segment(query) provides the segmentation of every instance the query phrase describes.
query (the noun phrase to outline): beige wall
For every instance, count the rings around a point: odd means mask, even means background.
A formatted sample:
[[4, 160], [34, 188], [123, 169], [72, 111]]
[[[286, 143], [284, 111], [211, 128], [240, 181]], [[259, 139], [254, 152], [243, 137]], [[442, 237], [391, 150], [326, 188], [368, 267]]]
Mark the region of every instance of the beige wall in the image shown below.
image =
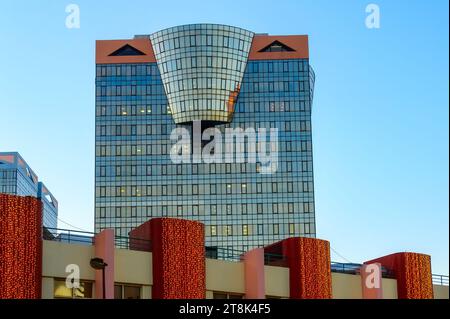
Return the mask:
[[[213, 292], [227, 292], [232, 293], [245, 294], [245, 281], [244, 262], [233, 262], [210, 259], [206, 259], [206, 298], [210, 300], [213, 296]], [[289, 298], [289, 269], [284, 267], [265, 266], [266, 295], [271, 296], [285, 298]]]
[[285, 298], [289, 298], [290, 291], [289, 290], [289, 268], [285, 267], [265, 266], [265, 284], [266, 288], [265, 290], [266, 296], [269, 296]]
[[436, 299], [449, 299], [449, 286], [433, 285], [434, 297]]
[[384, 278], [382, 279], [383, 299], [398, 299], [397, 288], [397, 280], [395, 279]]
[[233, 262], [218, 260], [210, 259], [206, 259], [206, 290], [210, 291], [229, 292], [241, 294], [245, 294], [244, 262]]
[[144, 252], [122, 249], [115, 249], [115, 270], [114, 279], [116, 283], [142, 285], [141, 294], [142, 299], [151, 299], [151, 285], [153, 284], [152, 277], [152, 254], [148, 252]]
[[95, 253], [93, 246], [86, 246], [74, 244], [70, 244], [51, 241], [43, 241], [43, 277], [52, 277], [67, 278], [66, 267], [70, 264], [75, 264], [79, 266], [80, 272], [80, 278], [86, 280], [95, 280], [95, 271], [89, 264], [91, 258], [93, 258]]
[[[333, 299], [362, 299], [361, 275], [357, 275], [337, 273], [332, 273], [332, 293]], [[397, 283], [395, 279], [382, 278], [383, 299], [397, 299]]]
[[[213, 298], [213, 291], [245, 294], [244, 264], [241, 262], [231, 262], [219, 260], [207, 259], [206, 264], [206, 299]], [[360, 275], [355, 275], [336, 273], [332, 273], [332, 293], [334, 299], [362, 299], [361, 279]], [[289, 298], [289, 268], [283, 267], [265, 266], [265, 273], [266, 295], [271, 296], [285, 298]], [[397, 299], [397, 283], [395, 279], [382, 278], [383, 299]]]
[[126, 283], [130, 283], [143, 285], [147, 285], [149, 286], [153, 284], [152, 277], [152, 254], [148, 252], [135, 251], [131, 250], [121, 249], [115, 249], [115, 282]]
[[358, 275], [354, 275], [338, 273], [332, 273], [332, 295], [333, 299], [362, 299], [361, 277]]

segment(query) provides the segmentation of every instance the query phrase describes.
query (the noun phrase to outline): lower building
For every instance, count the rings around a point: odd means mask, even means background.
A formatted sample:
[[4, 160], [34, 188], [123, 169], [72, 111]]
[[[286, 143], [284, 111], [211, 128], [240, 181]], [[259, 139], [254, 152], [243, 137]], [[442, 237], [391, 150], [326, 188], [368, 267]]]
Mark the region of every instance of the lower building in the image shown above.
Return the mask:
[[[29, 298], [33, 299], [80, 298], [200, 299], [205, 298], [236, 299], [245, 298], [257, 299], [270, 298], [317, 299], [449, 299], [448, 276], [431, 275], [431, 256], [418, 253], [398, 253], [371, 260], [361, 264], [344, 264], [330, 262], [330, 242], [314, 238], [296, 237], [285, 239], [263, 248], [257, 248], [244, 253], [229, 251], [225, 260], [221, 259], [207, 258], [206, 253], [203, 224], [195, 221], [169, 218], [154, 218], [132, 230], [129, 237], [116, 237], [112, 228], [92, 235], [91, 245], [84, 241], [80, 244], [79, 238], [61, 235], [49, 240], [43, 240], [40, 222], [42, 211], [41, 202], [34, 198], [0, 194], [0, 233], [0, 298]], [[99, 258], [104, 267], [104, 282], [102, 270], [92, 268], [94, 260], [98, 266]]]
[[0, 152], [0, 193], [23, 196], [30, 196], [38, 198], [42, 202], [43, 216], [43, 225], [47, 230], [49, 234], [53, 234], [53, 229], [57, 229], [58, 202], [56, 199], [44, 184], [44, 183], [38, 180], [38, 177], [18, 152]]

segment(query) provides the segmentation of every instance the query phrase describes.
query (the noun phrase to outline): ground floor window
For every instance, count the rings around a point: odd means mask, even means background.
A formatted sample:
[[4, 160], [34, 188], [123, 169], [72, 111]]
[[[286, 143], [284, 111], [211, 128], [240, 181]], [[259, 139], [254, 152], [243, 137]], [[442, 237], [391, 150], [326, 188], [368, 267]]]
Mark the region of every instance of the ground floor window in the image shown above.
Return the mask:
[[65, 279], [54, 279], [54, 298], [71, 299], [79, 299], [92, 298], [92, 294], [93, 282], [89, 281], [81, 280], [80, 279], [79, 286], [75, 285], [72, 283], [68, 285], [67, 284]]
[[118, 284], [116, 283], [114, 287], [114, 298], [117, 299], [141, 299], [141, 286], [134, 285]]
[[235, 293], [221, 292], [213, 292], [213, 299], [243, 299], [243, 296], [245, 295]]

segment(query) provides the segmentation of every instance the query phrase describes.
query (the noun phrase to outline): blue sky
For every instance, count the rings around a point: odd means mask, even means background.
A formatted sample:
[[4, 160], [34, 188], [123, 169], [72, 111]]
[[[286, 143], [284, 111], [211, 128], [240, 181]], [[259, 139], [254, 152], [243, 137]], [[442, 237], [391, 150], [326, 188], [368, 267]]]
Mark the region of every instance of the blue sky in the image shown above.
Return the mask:
[[[311, 63], [316, 73], [316, 82], [313, 119], [314, 164], [318, 237], [329, 240], [333, 249], [352, 262], [360, 262], [393, 252], [410, 251], [431, 254], [434, 273], [448, 274], [449, 246], [449, 161], [448, 136], [449, 124], [448, 1], [374, 1], [381, 9], [381, 29], [365, 28], [365, 8], [369, 1], [350, 0], [346, 1], [284, 1], [194, 1], [12, 1], [3, 1], [0, 16], [0, 33], [2, 41], [0, 55], [0, 151], [19, 151], [59, 200], [61, 219], [84, 230], [93, 231], [94, 175], [94, 57], [95, 40], [129, 38], [136, 34], [148, 34], [169, 26], [201, 22], [220, 23], [238, 26], [255, 32], [275, 34], [309, 34]], [[65, 6], [71, 3], [79, 4], [81, 29], [67, 29]], [[333, 253], [333, 260], [345, 261]], [[61, 228], [69, 227], [60, 223]]]

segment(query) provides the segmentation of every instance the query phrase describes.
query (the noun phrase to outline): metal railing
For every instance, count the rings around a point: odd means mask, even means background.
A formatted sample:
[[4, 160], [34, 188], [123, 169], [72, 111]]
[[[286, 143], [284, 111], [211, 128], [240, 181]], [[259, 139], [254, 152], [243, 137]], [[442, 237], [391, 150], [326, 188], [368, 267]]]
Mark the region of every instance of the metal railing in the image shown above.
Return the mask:
[[118, 248], [125, 249], [142, 251], [151, 252], [152, 250], [152, 242], [149, 240], [139, 238], [131, 237], [115, 236], [115, 247]]
[[449, 276], [443, 275], [432, 274], [432, 280], [433, 284], [438, 285], [445, 286], [449, 286]]
[[93, 240], [96, 233], [90, 232], [80, 231], [65, 229], [51, 228], [45, 227], [43, 230], [43, 239], [46, 240], [62, 242], [69, 243], [81, 244], [86, 245], [93, 245]]
[[242, 257], [245, 253], [245, 251], [242, 251], [230, 248], [222, 247], [205, 247], [205, 257], [211, 259], [215, 259], [229, 261], [241, 261]]
[[[91, 232], [79, 231], [66, 229], [50, 228], [44, 228], [43, 235], [43, 239], [53, 241], [76, 244], [89, 245], [89, 246], [94, 244], [94, 237], [97, 233]], [[123, 249], [146, 251], [151, 251], [152, 248], [151, 241], [139, 238], [118, 236], [115, 236], [115, 247]]]
[[280, 254], [266, 253], [264, 255], [264, 264], [270, 266], [274, 266], [287, 267], [287, 257], [283, 255]]
[[331, 262], [331, 272], [341, 273], [352, 274], [359, 274], [360, 269], [362, 265], [361, 264], [351, 263], [345, 263], [335, 262]]
[[[363, 265], [362, 264], [352, 263], [347, 263], [331, 262], [331, 272], [339, 273], [352, 274], [360, 274], [360, 270]], [[395, 278], [395, 274], [392, 270], [382, 266], [382, 277], [385, 278]]]
[[[215, 259], [229, 261], [242, 261], [243, 256], [247, 251], [237, 250], [232, 248], [220, 247], [205, 247], [205, 257], [211, 259]], [[264, 253], [264, 264], [267, 265], [287, 267], [287, 257], [279, 254]]]

